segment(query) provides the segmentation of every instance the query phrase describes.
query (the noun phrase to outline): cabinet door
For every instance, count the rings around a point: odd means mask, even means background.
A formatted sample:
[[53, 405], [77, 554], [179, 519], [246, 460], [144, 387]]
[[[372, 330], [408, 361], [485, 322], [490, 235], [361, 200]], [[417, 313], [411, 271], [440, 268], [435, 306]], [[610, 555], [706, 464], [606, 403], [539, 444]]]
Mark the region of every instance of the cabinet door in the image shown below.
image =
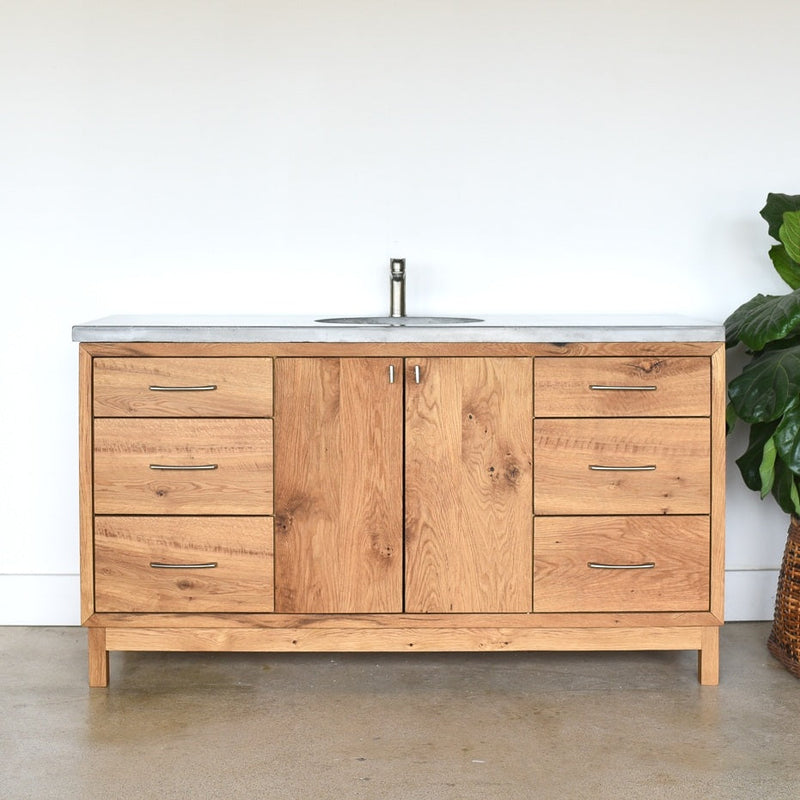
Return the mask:
[[532, 489], [531, 466], [532, 422], [532, 359], [521, 358], [434, 358], [406, 360], [406, 612], [529, 612], [532, 606]]
[[284, 613], [357, 613], [402, 611], [402, 361], [379, 358], [284, 358], [276, 360], [275, 389], [275, 564], [276, 611]]

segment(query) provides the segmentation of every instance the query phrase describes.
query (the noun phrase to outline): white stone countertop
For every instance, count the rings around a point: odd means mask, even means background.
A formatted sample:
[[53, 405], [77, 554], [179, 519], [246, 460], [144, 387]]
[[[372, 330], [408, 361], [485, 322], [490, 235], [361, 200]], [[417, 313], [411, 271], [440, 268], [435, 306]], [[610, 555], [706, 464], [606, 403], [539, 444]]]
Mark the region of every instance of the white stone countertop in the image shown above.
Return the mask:
[[721, 323], [673, 315], [486, 315], [479, 321], [467, 323], [414, 324], [414, 317], [396, 319], [390, 324], [346, 324], [319, 322], [332, 315], [305, 316], [255, 315], [206, 315], [139, 314], [109, 316], [72, 327], [72, 340], [79, 342], [404, 342], [616, 342], [725, 341], [724, 327]]

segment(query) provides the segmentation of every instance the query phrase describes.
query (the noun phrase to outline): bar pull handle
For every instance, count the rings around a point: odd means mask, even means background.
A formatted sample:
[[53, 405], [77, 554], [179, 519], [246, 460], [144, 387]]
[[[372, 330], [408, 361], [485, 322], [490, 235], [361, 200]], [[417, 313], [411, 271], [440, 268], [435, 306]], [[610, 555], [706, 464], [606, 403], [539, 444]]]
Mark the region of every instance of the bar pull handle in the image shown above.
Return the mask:
[[609, 465], [596, 465], [590, 464], [589, 469], [593, 471], [614, 471], [631, 472], [652, 471], [656, 470], [656, 465], [621, 466]]
[[154, 470], [185, 470], [189, 471], [194, 470], [214, 470], [218, 468], [217, 464], [185, 465], [174, 465], [154, 464], [150, 464], [149, 467]]
[[218, 567], [218, 562], [197, 563], [179, 564], [159, 562], [150, 562], [149, 567], [156, 569], [212, 569]]
[[589, 386], [590, 390], [597, 391], [656, 391], [657, 387], [654, 385], [611, 385], [593, 384]]
[[209, 384], [210, 385], [177, 386], [150, 385], [148, 390], [155, 391], [212, 391], [217, 389], [217, 385]]
[[395, 370], [394, 365], [389, 365], [388, 369], [389, 375], [389, 383], [392, 384], [395, 382]]
[[421, 369], [419, 365], [415, 365], [414, 368], [414, 374], [415, 384], [419, 384], [421, 380]]
[[655, 568], [655, 562], [646, 562], [638, 564], [610, 564], [594, 562], [588, 562], [587, 566], [592, 569], [623, 570], [634, 570], [651, 569]]

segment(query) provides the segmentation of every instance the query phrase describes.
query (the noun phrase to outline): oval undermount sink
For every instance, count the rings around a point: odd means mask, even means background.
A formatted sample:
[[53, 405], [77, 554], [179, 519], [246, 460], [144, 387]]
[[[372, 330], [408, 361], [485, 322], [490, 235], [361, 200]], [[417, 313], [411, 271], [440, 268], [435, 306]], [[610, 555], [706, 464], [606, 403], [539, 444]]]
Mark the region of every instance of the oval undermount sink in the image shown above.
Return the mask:
[[383, 316], [373, 316], [369, 317], [342, 317], [317, 319], [316, 323], [325, 323], [355, 325], [390, 326], [446, 326], [450, 325], [483, 322], [482, 319], [466, 317], [420, 316], [405, 316], [401, 317]]

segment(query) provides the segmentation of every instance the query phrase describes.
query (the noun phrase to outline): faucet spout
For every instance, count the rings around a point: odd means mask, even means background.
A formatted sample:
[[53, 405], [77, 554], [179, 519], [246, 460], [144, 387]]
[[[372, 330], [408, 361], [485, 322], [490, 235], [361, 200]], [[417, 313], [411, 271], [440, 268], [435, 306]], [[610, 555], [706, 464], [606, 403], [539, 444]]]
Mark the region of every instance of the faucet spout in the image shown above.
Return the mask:
[[390, 261], [390, 317], [403, 317], [406, 315], [405, 308], [405, 259], [400, 259], [392, 258]]

